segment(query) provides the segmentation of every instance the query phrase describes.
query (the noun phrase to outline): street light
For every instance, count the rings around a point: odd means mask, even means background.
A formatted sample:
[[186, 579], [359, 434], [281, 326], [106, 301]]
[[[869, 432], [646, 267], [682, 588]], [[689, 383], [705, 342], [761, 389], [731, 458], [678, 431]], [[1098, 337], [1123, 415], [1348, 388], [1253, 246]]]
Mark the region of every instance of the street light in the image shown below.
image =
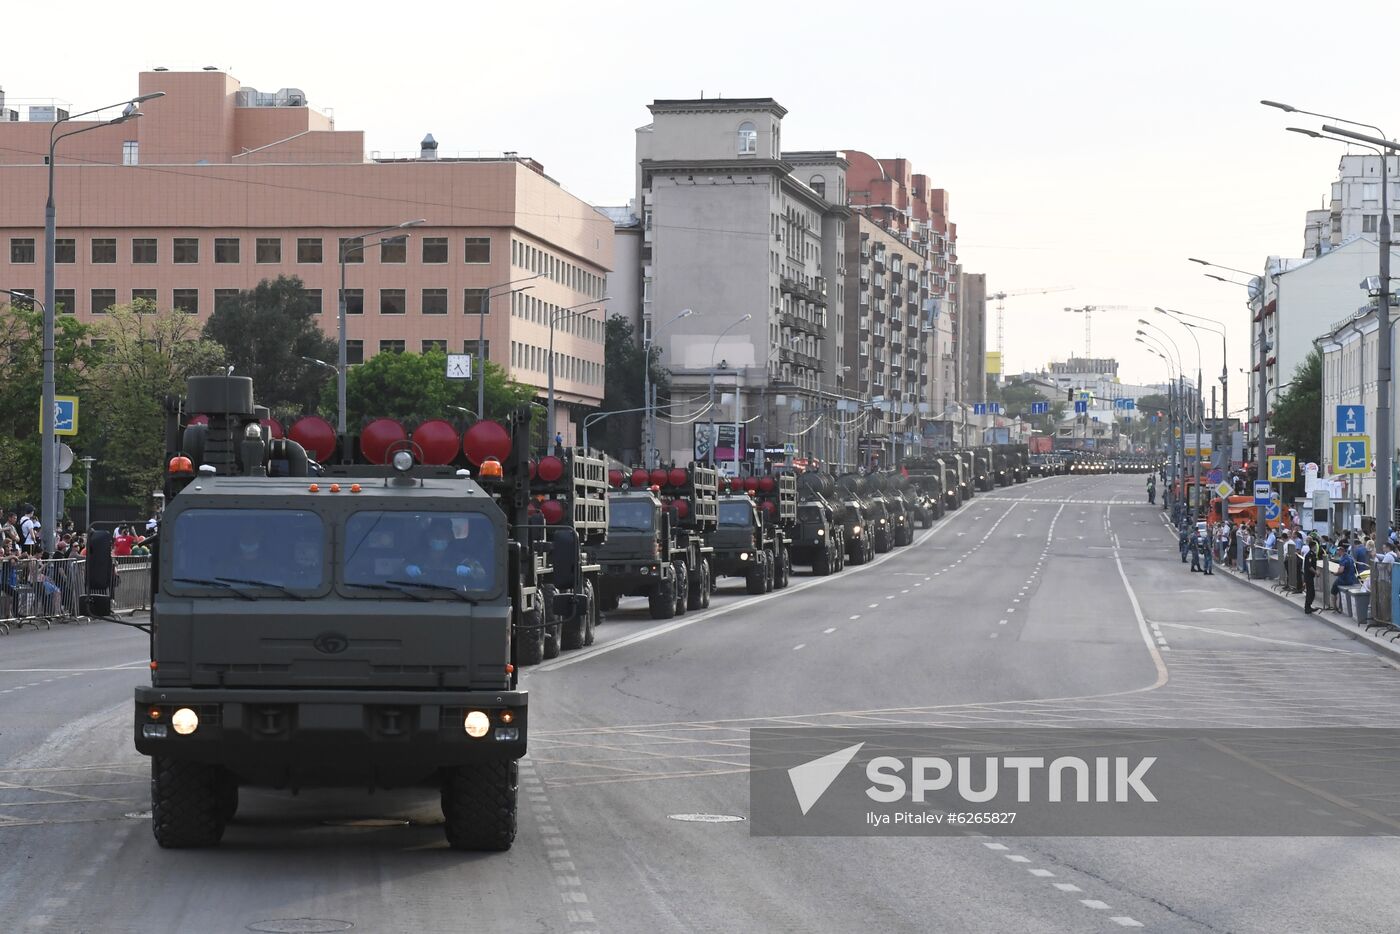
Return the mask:
[[[489, 286], [485, 289], [486, 306], [478, 316], [479, 329], [477, 347], [477, 384], [477, 412], [482, 413], [486, 412], [484, 385], [485, 387], [486, 363], [484, 328], [485, 321], [491, 310], [491, 300], [498, 295], [508, 294], [512, 295], [530, 290], [534, 286], [524, 286], [513, 289], [507, 288], [521, 282], [528, 282], [543, 277], [543, 272], [532, 275]], [[495, 292], [499, 289], [508, 289], [508, 292]]]
[[1392, 324], [1390, 316], [1390, 272], [1392, 241], [1392, 226], [1389, 204], [1389, 153], [1400, 153], [1400, 145], [1389, 140], [1386, 133], [1375, 125], [1301, 109], [1279, 102], [1264, 100], [1260, 103], [1289, 113], [1298, 113], [1372, 130], [1375, 137], [1324, 123], [1321, 132], [1291, 127], [1286, 129], [1317, 139], [1329, 139], [1351, 145], [1360, 144], [1378, 155], [1380, 162], [1380, 218], [1378, 228], [1379, 273], [1376, 381], [1377, 387], [1376, 437], [1376, 520], [1380, 539], [1388, 541], [1393, 522], [1394, 464], [1395, 451], [1392, 440]]
[[480, 416], [475, 412], [467, 407], [455, 405], [448, 405], [447, 408], [463, 413], [471, 417], [475, 420], [480, 421]]
[[[714, 341], [710, 362], [709, 398], [708, 400], [710, 413], [709, 428], [709, 446], [708, 457], [710, 466], [715, 466], [717, 439], [714, 415], [715, 393], [715, 359], [720, 341], [730, 330], [753, 317], [752, 313], [747, 313], [741, 317], [734, 320], [721, 331]], [[735, 400], [734, 398], [736, 429], [734, 439], [736, 474], [737, 475], [739, 437], [737, 427], [739, 407], [739, 390], [736, 367]]]
[[300, 359], [305, 362], [315, 365], [328, 370], [332, 373], [339, 373], [338, 368], [334, 365], [316, 358], [302, 355]]
[[[554, 373], [554, 336], [556, 324], [562, 320], [583, 315], [602, 307], [602, 304], [610, 300], [610, 295], [603, 298], [582, 303], [578, 305], [553, 311], [549, 318], [549, 347], [547, 367], [547, 434], [546, 447], [552, 439], [548, 433], [556, 431], [555, 420], [556, 409], [555, 404]], [[584, 308], [585, 304], [592, 307]]]
[[[342, 238], [340, 242], [340, 289], [339, 340], [340, 348], [336, 366], [336, 407], [340, 410], [336, 414], [336, 429], [340, 435], [340, 444], [344, 445], [346, 429], [346, 258], [352, 253], [362, 253], [372, 246], [384, 246], [386, 241], [380, 241], [376, 244], [367, 244], [363, 239], [379, 234], [387, 234], [392, 230], [404, 230], [408, 227], [420, 227], [428, 222], [420, 216], [419, 220], [407, 220], [402, 223], [365, 232], [357, 237]], [[364, 311], [363, 300], [360, 311]]]
[[1177, 443], [1180, 401], [1180, 383], [1174, 363], [1168, 354], [1147, 340], [1146, 335], [1135, 337], [1136, 341], [1142, 344], [1167, 364], [1168, 370], [1168, 426], [1170, 437], [1170, 451], [1173, 464], [1173, 480], [1179, 478], [1182, 474], [1178, 466], [1184, 462], [1184, 436], [1180, 448]]
[[[1258, 279], [1261, 283], [1258, 294], [1260, 305], [1258, 318], [1259, 326], [1257, 336], [1259, 351], [1259, 374], [1257, 391], [1260, 402], [1260, 410], [1258, 414], [1258, 428], [1256, 440], [1256, 464], [1266, 456], [1265, 442], [1267, 423], [1267, 406], [1263, 403], [1267, 392], [1268, 355], [1267, 324], [1265, 310], [1266, 298], [1262, 277], [1247, 271], [1213, 263], [1203, 259], [1188, 257], [1188, 261], [1209, 267], [1237, 273], [1249, 277], [1251, 282], [1243, 283], [1248, 290], [1254, 281]], [[1218, 281], [1239, 285], [1241, 284], [1217, 275], [1206, 273], [1207, 276]]]
[[643, 346], [644, 382], [642, 436], [643, 458], [645, 466], [652, 468], [656, 467], [655, 434], [655, 407], [651, 398], [652, 392], [650, 378], [650, 349], [655, 337], [668, 326], [676, 321], [694, 314], [693, 308], [686, 308], [656, 328], [646, 328], [643, 335]]
[[[55, 257], [56, 224], [55, 192], [55, 154], [57, 143], [66, 138], [103, 127], [118, 125], [143, 116], [138, 105], [166, 95], [164, 91], [157, 91], [56, 120], [50, 130], [47, 166], [47, 198], [45, 208], [45, 279], [42, 309], [43, 337], [42, 361], [43, 371], [41, 414], [41, 506], [43, 550], [53, 552], [58, 521], [57, 476], [55, 454], [56, 437], [53, 421], [56, 391], [54, 355], [55, 337]], [[60, 134], [56, 132], [63, 123], [123, 105], [122, 113], [114, 118]]]

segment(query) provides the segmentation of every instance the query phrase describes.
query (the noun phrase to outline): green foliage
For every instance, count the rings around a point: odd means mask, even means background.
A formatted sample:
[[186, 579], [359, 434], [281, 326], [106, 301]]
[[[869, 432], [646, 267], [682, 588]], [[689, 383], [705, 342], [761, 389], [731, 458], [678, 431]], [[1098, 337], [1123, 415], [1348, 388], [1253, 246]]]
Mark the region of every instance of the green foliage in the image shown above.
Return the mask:
[[138, 301], [131, 305], [113, 307], [108, 318], [94, 328], [93, 337], [101, 342], [101, 352], [93, 370], [92, 408], [101, 413], [100, 437], [98, 441], [95, 484], [107, 494], [134, 506], [144, 506], [148, 493], [160, 487], [165, 450], [163, 401], [167, 394], [183, 395], [187, 377], [221, 372], [225, 349], [216, 342], [200, 338], [197, 321], [181, 311], [158, 312], [150, 302]]
[[[660, 349], [653, 346], [649, 354], [644, 354], [639, 338], [630, 321], [619, 315], [613, 315], [606, 321], [605, 344], [606, 385], [601, 411], [614, 412], [643, 408], [644, 358], [650, 357], [651, 379], [657, 390], [658, 405], [667, 404], [670, 396], [670, 373], [660, 364]], [[623, 448], [633, 444], [638, 437], [640, 415], [612, 417], [602, 421], [600, 431], [590, 431], [590, 442], [614, 454], [620, 454]]]
[[[0, 304], [0, 361], [4, 361], [0, 386], [0, 506], [9, 507], [23, 501], [38, 506], [40, 497], [41, 453], [39, 429], [39, 411], [42, 392], [42, 314], [36, 309]], [[80, 457], [88, 449], [101, 420], [88, 395], [90, 367], [97, 353], [86, 341], [90, 328], [69, 315], [58, 315], [55, 322], [55, 379], [58, 394], [80, 396], [79, 436], [64, 439]], [[79, 487], [67, 495], [81, 494], [81, 471], [75, 471]]]
[[[1315, 349], [1297, 366], [1288, 390], [1277, 400], [1269, 425], [1278, 454], [1295, 454], [1298, 464], [1321, 461], [1322, 429], [1322, 361], [1320, 352]], [[1301, 483], [1286, 486], [1285, 496], [1301, 495]]]
[[[446, 354], [438, 349], [423, 354], [383, 352], [350, 369], [347, 375], [347, 425], [352, 431], [366, 420], [375, 417], [387, 417], [412, 422], [433, 418], [457, 419], [461, 414], [453, 406], [476, 409], [476, 381], [447, 380], [446, 375]], [[500, 417], [517, 407], [534, 399], [536, 392], [534, 387], [513, 382], [499, 365], [488, 361], [485, 365], [485, 417]], [[329, 412], [335, 412], [335, 386], [333, 381], [323, 388], [322, 409]]]
[[338, 359], [338, 341], [323, 332], [318, 308], [297, 277], [280, 276], [274, 280], [264, 280], [251, 290], [245, 290], [216, 310], [204, 327], [203, 338], [219, 343], [224, 349], [226, 362], [234, 367], [234, 375], [249, 376], [254, 380], [255, 401], [277, 412], [309, 412], [322, 394], [329, 372], [303, 359], [310, 358], [332, 363]]

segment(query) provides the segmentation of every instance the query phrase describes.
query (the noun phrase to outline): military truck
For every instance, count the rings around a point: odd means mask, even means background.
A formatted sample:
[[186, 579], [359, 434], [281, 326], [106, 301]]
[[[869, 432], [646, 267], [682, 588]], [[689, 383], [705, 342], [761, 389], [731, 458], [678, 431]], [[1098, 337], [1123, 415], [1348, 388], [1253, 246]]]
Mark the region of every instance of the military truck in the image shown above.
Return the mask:
[[976, 491], [974, 454], [966, 448], [953, 452], [954, 464], [958, 477], [958, 486], [960, 494], [960, 501], [965, 502], [973, 498]]
[[991, 446], [983, 446], [972, 449], [973, 459], [973, 475], [975, 489], [979, 492], [988, 492], [994, 489], [996, 485], [992, 450]]
[[717, 526], [710, 539], [714, 550], [712, 562], [715, 576], [743, 577], [748, 594], [759, 594], [786, 587], [790, 581], [791, 559], [788, 549], [791, 544], [789, 531], [796, 520], [796, 479], [790, 472], [773, 476], [720, 479], [721, 489]]
[[854, 473], [847, 473], [838, 478], [837, 485], [858, 501], [865, 518], [865, 528], [863, 533], [870, 543], [870, 555], [886, 553], [894, 548], [894, 530], [887, 504], [876, 492], [875, 487], [879, 485], [878, 474], [865, 475]]
[[904, 467], [908, 475], [908, 491], [914, 497], [919, 517], [924, 528], [928, 528], [934, 521], [956, 506], [951, 504], [945, 488], [948, 472], [943, 459], [936, 456], [922, 456], [907, 460]]
[[652, 619], [666, 619], [709, 606], [714, 571], [709, 537], [716, 526], [718, 493], [714, 469], [693, 463], [688, 467], [634, 468], [630, 472], [615, 468], [608, 473], [609, 529], [606, 543], [599, 547], [595, 556], [601, 569], [599, 590], [603, 610], [615, 610], [622, 595], [646, 596]]
[[605, 544], [608, 530], [607, 466], [604, 460], [590, 455], [584, 448], [560, 448], [529, 463], [531, 503], [530, 543], [543, 595], [542, 605], [547, 615], [540, 639], [527, 641], [530, 658], [523, 663], [533, 664], [536, 647], [541, 658], [553, 658], [563, 650], [579, 649], [594, 642], [596, 626], [601, 622], [599, 591], [600, 566], [596, 560], [597, 550]]
[[828, 500], [822, 491], [829, 495], [835, 493], [835, 485], [830, 475], [814, 471], [810, 471], [797, 476], [798, 501], [796, 509], [796, 521], [789, 550], [792, 564], [810, 566], [814, 574], [825, 576], [844, 568], [846, 557], [845, 528], [844, 522], [846, 507], [839, 501]]
[[[518, 688], [519, 645], [543, 625], [542, 593], [526, 555], [528, 408], [465, 439], [450, 458], [464, 454], [471, 468], [429, 462], [417, 440], [384, 449], [382, 459], [342, 456], [341, 462], [319, 465], [296, 440], [273, 438], [246, 377], [197, 377], [188, 381], [185, 398], [166, 399], [166, 502], [151, 561], [150, 684], [134, 691], [134, 745], [152, 760], [152, 828], [160, 847], [215, 846], [237, 810], [240, 785], [276, 788], [432, 786], [440, 791], [447, 841], [456, 850], [508, 850], [516, 834], [517, 760], [527, 751], [528, 693]], [[110, 538], [95, 536], [87, 562], [88, 611], [110, 614]], [[362, 448], [353, 437], [337, 438], [341, 452]]]
[[901, 547], [913, 543], [913, 520], [905, 502], [894, 487], [898, 475], [889, 471], [867, 475], [867, 487], [871, 492], [870, 501], [882, 504], [887, 515], [892, 547]]
[[992, 447], [993, 479], [996, 487], [1008, 487], [1015, 483], [1015, 474], [1016, 466], [1013, 462], [1013, 457], [1009, 449], [1012, 446], [999, 444]]

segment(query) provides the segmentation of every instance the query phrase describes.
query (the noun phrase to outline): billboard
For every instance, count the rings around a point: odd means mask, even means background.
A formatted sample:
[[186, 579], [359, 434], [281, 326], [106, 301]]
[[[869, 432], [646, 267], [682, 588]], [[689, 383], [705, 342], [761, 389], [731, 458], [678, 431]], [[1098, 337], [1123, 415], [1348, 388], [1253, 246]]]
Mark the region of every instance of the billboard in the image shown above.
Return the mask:
[[[693, 427], [693, 444], [694, 458], [697, 463], [709, 463], [711, 448], [711, 428], [713, 427], [718, 438], [714, 441], [714, 463], [730, 462], [736, 459], [736, 426], [731, 423], [718, 423], [712, 426], [708, 423], [697, 423]], [[737, 431], [738, 443], [737, 457], [742, 460], [747, 449], [747, 427], [740, 424]]]

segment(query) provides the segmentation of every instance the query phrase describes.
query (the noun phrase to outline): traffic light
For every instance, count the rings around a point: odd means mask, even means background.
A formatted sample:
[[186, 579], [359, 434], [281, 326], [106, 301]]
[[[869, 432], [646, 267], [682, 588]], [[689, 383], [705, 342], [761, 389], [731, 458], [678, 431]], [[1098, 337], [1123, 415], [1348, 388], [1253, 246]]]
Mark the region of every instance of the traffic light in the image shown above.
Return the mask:
[[1073, 403], [1075, 400], [1075, 390], [1071, 388], [1067, 390], [1067, 402]]

